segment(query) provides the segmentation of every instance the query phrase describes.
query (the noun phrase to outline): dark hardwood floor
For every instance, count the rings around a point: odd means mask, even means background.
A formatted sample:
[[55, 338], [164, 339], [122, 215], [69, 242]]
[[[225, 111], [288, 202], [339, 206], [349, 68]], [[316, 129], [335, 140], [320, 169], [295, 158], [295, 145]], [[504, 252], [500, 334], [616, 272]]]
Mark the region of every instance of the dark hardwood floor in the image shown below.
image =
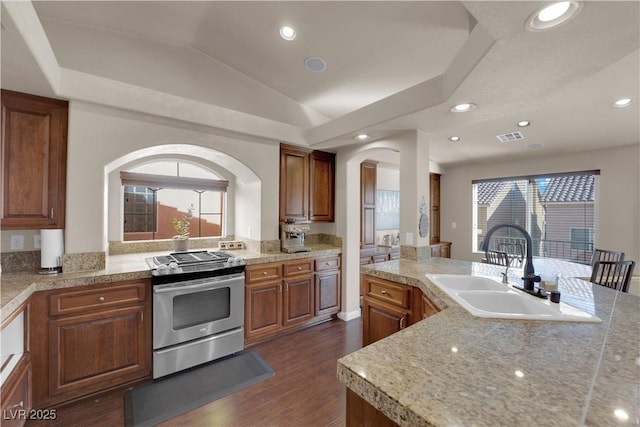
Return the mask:
[[[197, 427], [238, 426], [345, 426], [345, 411], [346, 389], [336, 378], [336, 360], [342, 356], [361, 348], [362, 324], [360, 318], [349, 322], [335, 320], [249, 347], [262, 357], [275, 372], [275, 376], [250, 387], [174, 418], [158, 425], [164, 427], [182, 426]], [[127, 389], [114, 391], [56, 408], [57, 419], [53, 421], [28, 421], [26, 427], [124, 426], [123, 396]]]

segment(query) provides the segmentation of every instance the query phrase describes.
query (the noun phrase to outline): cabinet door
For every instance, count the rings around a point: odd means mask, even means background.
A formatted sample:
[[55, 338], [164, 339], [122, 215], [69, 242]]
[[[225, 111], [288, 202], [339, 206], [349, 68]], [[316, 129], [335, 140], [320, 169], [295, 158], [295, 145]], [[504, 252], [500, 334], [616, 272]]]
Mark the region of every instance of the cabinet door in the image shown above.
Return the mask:
[[361, 186], [361, 248], [371, 247], [375, 247], [375, 224], [376, 182], [377, 164], [373, 162], [363, 162], [361, 165], [361, 172], [360, 176]]
[[431, 245], [431, 257], [434, 258], [441, 257], [442, 253], [441, 249], [441, 245], [437, 244], [433, 245]]
[[25, 417], [18, 416], [21, 414], [28, 414], [31, 408], [31, 395], [30, 391], [31, 375], [29, 357], [28, 353], [21, 357], [19, 362], [3, 384], [0, 390], [0, 394], [2, 397], [1, 407], [2, 413], [2, 421], [1, 425], [4, 427], [19, 427], [25, 425]]
[[363, 346], [367, 345], [391, 335], [399, 331], [408, 325], [409, 317], [409, 310], [396, 307], [365, 297], [363, 308]]
[[0, 225], [2, 229], [39, 229], [64, 228], [65, 211], [67, 126], [68, 102], [2, 90], [2, 135], [1, 139], [2, 161], [2, 189]]
[[439, 308], [430, 298], [423, 294], [422, 297], [422, 318], [424, 319], [438, 313], [440, 310]]
[[314, 315], [314, 308], [313, 301], [314, 297], [313, 286], [313, 274], [309, 274], [285, 279], [283, 281], [283, 303], [284, 307], [283, 316], [283, 326], [288, 326], [309, 321]]
[[258, 284], [247, 285], [245, 289], [245, 337], [247, 341], [253, 340], [277, 333], [282, 327], [282, 287], [281, 280], [277, 280]]
[[298, 220], [306, 220], [308, 217], [307, 207], [308, 207], [308, 172], [309, 162], [307, 152], [289, 147], [281, 146], [280, 153], [280, 221], [290, 218]]
[[53, 318], [49, 322], [49, 350], [50, 370], [49, 395], [65, 394], [70, 398], [102, 390], [109, 387], [149, 375], [151, 355], [150, 328], [145, 328], [145, 324], [150, 318], [143, 305], [103, 311], [91, 314]]
[[315, 283], [315, 297], [316, 302], [315, 307], [315, 312], [316, 316], [335, 314], [340, 310], [341, 277], [339, 269], [332, 271], [316, 272]]
[[440, 241], [440, 174], [430, 173], [430, 200], [431, 208], [430, 231], [430, 243], [436, 243]]
[[335, 188], [334, 184], [335, 170], [335, 154], [318, 151], [314, 151], [309, 156], [310, 181], [309, 194], [309, 220], [316, 222], [334, 222], [334, 198]]
[[450, 256], [451, 243], [446, 243], [441, 245], [441, 257], [446, 258], [450, 258], [451, 254]]

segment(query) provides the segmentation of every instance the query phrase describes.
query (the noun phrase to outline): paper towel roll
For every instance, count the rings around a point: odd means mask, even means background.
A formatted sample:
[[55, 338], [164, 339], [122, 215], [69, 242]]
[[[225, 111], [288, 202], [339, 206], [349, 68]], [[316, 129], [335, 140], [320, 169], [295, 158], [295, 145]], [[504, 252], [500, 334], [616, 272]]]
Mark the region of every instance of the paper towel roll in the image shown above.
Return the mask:
[[53, 268], [61, 266], [64, 249], [63, 236], [63, 229], [49, 229], [45, 230], [41, 230], [41, 268]]

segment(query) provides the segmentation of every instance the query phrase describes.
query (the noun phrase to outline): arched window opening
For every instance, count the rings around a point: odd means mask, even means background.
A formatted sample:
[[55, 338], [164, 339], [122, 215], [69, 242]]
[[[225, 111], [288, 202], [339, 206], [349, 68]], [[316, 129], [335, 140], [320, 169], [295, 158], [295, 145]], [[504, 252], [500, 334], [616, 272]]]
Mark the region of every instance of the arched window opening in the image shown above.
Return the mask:
[[123, 241], [170, 239], [177, 234], [171, 220], [189, 218], [189, 237], [222, 237], [224, 230], [226, 191], [229, 183], [213, 172], [200, 166], [184, 162], [168, 161], [158, 161], [136, 167], [120, 173], [123, 192]]

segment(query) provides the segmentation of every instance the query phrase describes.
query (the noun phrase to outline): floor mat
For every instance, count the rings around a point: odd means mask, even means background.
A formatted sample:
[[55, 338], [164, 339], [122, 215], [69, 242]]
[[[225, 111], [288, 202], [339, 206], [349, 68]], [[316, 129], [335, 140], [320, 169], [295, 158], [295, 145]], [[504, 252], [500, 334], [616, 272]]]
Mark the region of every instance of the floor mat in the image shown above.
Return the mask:
[[124, 397], [125, 415], [125, 426], [130, 427], [151, 426], [208, 403], [273, 376], [275, 372], [254, 352], [245, 352], [158, 380], [154, 383], [127, 392]]

